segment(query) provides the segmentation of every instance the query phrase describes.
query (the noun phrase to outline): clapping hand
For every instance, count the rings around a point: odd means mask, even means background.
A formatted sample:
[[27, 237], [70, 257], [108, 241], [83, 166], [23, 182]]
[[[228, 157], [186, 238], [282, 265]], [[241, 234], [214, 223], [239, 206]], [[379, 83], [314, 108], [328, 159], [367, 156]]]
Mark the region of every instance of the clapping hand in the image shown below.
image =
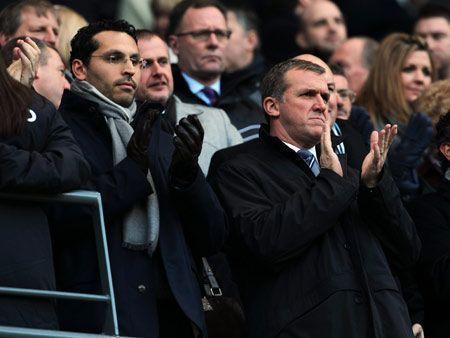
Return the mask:
[[330, 117], [327, 113], [327, 117], [321, 138], [321, 149], [320, 164], [321, 168], [329, 169], [333, 171], [342, 177], [343, 175], [343, 171], [337, 155], [334, 151], [332, 147], [331, 136]]
[[40, 55], [40, 49], [32, 39], [27, 37], [23, 40], [21, 39], [17, 40], [18, 47], [13, 48], [13, 61], [7, 70], [11, 77], [28, 87], [31, 87], [35, 78]]
[[376, 186], [379, 176], [386, 160], [389, 148], [398, 130], [397, 125], [392, 126], [388, 124], [379, 132], [373, 131], [370, 138], [370, 151], [365, 158], [362, 164], [361, 173], [361, 180], [368, 188], [372, 188]]
[[203, 128], [196, 115], [190, 115], [186, 118], [182, 118], [179, 123], [175, 128], [174, 144], [175, 148], [172, 159], [170, 170], [171, 177], [176, 186], [187, 186], [194, 181], [198, 170], [198, 158], [201, 152], [204, 134]]

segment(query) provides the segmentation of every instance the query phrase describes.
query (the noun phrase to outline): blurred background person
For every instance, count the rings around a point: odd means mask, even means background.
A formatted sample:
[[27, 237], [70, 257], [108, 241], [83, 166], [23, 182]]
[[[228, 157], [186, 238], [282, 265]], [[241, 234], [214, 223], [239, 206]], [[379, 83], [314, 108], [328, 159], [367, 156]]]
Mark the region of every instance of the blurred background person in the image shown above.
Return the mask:
[[[53, 105], [31, 89], [16, 81], [8, 75], [2, 55], [0, 53], [0, 117], [2, 121], [0, 125], [0, 191], [23, 193], [58, 193], [78, 188], [89, 177], [89, 167], [68, 128]], [[0, 282], [1, 286], [50, 290], [55, 290], [55, 282], [51, 241], [46, 214], [37, 204], [16, 202], [3, 199], [0, 202], [0, 230], [2, 241], [0, 248]], [[58, 329], [54, 300], [48, 299], [0, 296], [0, 325], [27, 327], [45, 329]]]
[[329, 61], [342, 67], [348, 82], [349, 88], [356, 94], [358, 94], [366, 80], [375, 58], [376, 52], [379, 45], [376, 41], [368, 37], [359, 37], [353, 37], [348, 39], [339, 46], [333, 53]]
[[223, 91], [227, 98], [226, 106], [231, 115], [232, 113], [234, 125], [240, 130], [245, 142], [258, 137], [258, 131], [261, 123], [265, 121], [264, 115], [261, 103], [260, 83], [265, 70], [265, 65], [264, 60], [259, 51], [260, 45], [257, 16], [253, 12], [246, 8], [241, 6], [227, 7], [227, 22], [229, 30], [232, 32], [224, 53], [225, 67], [225, 72], [222, 77], [223, 85]]
[[418, 38], [404, 33], [394, 33], [387, 36], [381, 43], [373, 66], [366, 82], [355, 102], [367, 109], [376, 128], [386, 123], [399, 125], [399, 133], [390, 153], [389, 162], [393, 176], [404, 198], [420, 193], [420, 184], [417, 171], [423, 153], [430, 143], [433, 131], [431, 119], [423, 114], [414, 112], [413, 105], [416, 100], [430, 85], [434, 79], [434, 69], [430, 54], [425, 43]]
[[[34, 80], [32, 85], [36, 92], [43, 96], [53, 104], [57, 108], [59, 108], [64, 89], [69, 89], [70, 85], [65, 76], [65, 67], [58, 52], [52, 47], [37, 39], [33, 39], [40, 51], [40, 56], [38, 62]], [[17, 42], [24, 38], [16, 38], [11, 40], [1, 49], [7, 66], [9, 66], [13, 61], [13, 51], [18, 46]]]
[[52, 4], [45, 0], [21, 0], [10, 4], [0, 12], [0, 45], [4, 45], [8, 41], [13, 38], [21, 36], [30, 36], [44, 41], [54, 47], [58, 44], [59, 24], [55, 11]]
[[426, 4], [420, 11], [414, 27], [414, 32], [424, 39], [425, 39], [431, 52], [437, 71], [439, 79], [450, 78], [450, 8], [443, 5], [433, 4]]
[[60, 26], [59, 35], [59, 42], [57, 48], [58, 51], [67, 70], [70, 68], [70, 53], [71, 49], [70, 42], [75, 35], [79, 29], [87, 25], [88, 23], [85, 18], [75, 11], [69, 7], [62, 5], [55, 5], [54, 8], [56, 12], [57, 16], [59, 22], [64, 23]]
[[170, 14], [173, 9], [181, 0], [151, 0], [150, 7], [154, 17], [153, 30], [158, 35], [163, 39], [165, 39], [170, 19]]
[[427, 338], [436, 338], [447, 337], [450, 330], [450, 324], [448, 317], [450, 301], [450, 201], [450, 110], [446, 115], [442, 116], [436, 126], [435, 144], [438, 150], [443, 174], [437, 191], [432, 193], [421, 196], [409, 204], [409, 212], [415, 223], [422, 242], [422, 257], [420, 267], [419, 279], [425, 302], [425, 330]]
[[326, 0], [314, 0], [304, 7], [299, 16], [299, 27], [296, 38], [297, 45], [305, 52], [313, 54], [319, 57], [326, 62], [339, 45], [343, 43], [347, 37], [347, 29], [344, 17], [338, 6], [333, 2]]

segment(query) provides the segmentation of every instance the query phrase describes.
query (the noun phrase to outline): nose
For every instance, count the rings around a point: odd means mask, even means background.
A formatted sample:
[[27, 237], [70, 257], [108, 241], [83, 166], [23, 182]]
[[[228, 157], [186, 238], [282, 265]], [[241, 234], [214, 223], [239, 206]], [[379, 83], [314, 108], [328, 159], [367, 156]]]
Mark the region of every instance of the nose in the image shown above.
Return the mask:
[[414, 81], [419, 84], [423, 84], [425, 79], [425, 75], [423, 73], [421, 69], [417, 69], [414, 73]]
[[130, 58], [127, 58], [126, 62], [124, 63], [123, 72], [124, 74], [128, 74], [132, 76], [133, 75], [136, 73], [136, 69], [139, 67], [134, 65], [133, 64]]
[[315, 109], [320, 110], [323, 114], [326, 110], [327, 111], [328, 106], [326, 102], [324, 100], [320, 94], [317, 94], [315, 105]]
[[51, 28], [49, 28], [46, 33], [45, 38], [44, 36], [44, 41], [48, 43], [52, 46], [55, 47], [57, 39], [57, 35], [55, 34]]
[[156, 77], [161, 75], [162, 73], [162, 69], [161, 65], [157, 62], [154, 62], [151, 67], [152, 76]]
[[427, 35], [425, 39], [425, 40], [427, 44], [429, 49], [432, 50], [434, 49], [435, 42], [431, 35]]
[[68, 90], [70, 89], [70, 85], [69, 81], [65, 78], [64, 79], [64, 83], [63, 87], [64, 89], [68, 89]]
[[219, 41], [215, 33], [211, 33], [209, 36], [208, 41], [207, 39], [208, 43], [208, 46], [218, 46], [219, 42]]

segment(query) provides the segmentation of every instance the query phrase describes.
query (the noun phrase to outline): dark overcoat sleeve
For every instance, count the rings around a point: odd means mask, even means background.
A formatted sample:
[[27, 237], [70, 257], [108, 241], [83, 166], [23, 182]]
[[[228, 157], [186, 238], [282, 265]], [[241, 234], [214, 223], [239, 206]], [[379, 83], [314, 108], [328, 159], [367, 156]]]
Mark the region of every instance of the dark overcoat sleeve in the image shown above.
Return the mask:
[[418, 260], [420, 253], [421, 244], [416, 232], [415, 226], [411, 218], [402, 203], [399, 192], [391, 176], [386, 168], [384, 168], [380, 180], [375, 188], [369, 189], [361, 186], [359, 197], [359, 209], [363, 219], [374, 234], [380, 241], [384, 251], [390, 263], [397, 269], [401, 270], [413, 266]]
[[276, 269], [288, 260], [292, 259], [300, 255], [320, 236], [336, 225], [340, 216], [355, 199], [359, 184], [358, 176], [353, 170], [349, 171], [349, 177], [341, 177], [330, 170], [322, 169], [314, 185], [304, 184], [283, 202], [278, 202], [264, 191], [262, 185], [265, 183], [258, 179], [258, 174], [250, 169], [245, 164], [225, 162], [210, 179], [228, 216], [232, 229], [244, 247], [246, 252], [271, 269]]
[[190, 186], [185, 188], [171, 186], [172, 197], [176, 208], [179, 213], [185, 229], [185, 234], [194, 253], [199, 256], [207, 256], [219, 251], [227, 238], [228, 230], [227, 218], [215, 193], [205, 178], [199, 167], [196, 179]]
[[0, 141], [0, 189], [14, 189], [14, 191], [32, 191], [50, 193], [57, 193], [79, 188], [87, 179], [90, 173], [90, 168], [74, 138], [69, 128], [54, 107], [46, 105], [46, 116], [41, 116], [45, 121], [45, 125], [39, 125], [38, 133], [45, 133], [42, 148], [37, 144], [35, 149], [25, 150], [21, 149], [17, 144], [12, 144], [6, 141]]
[[[409, 209], [416, 225], [423, 244], [422, 257], [422, 266], [424, 274], [423, 279], [427, 281], [427, 286], [438, 299], [443, 302], [450, 302], [450, 227], [447, 219], [437, 206], [441, 202], [432, 199], [425, 201], [421, 201], [417, 200], [410, 204]], [[448, 202], [446, 208], [450, 207]]]

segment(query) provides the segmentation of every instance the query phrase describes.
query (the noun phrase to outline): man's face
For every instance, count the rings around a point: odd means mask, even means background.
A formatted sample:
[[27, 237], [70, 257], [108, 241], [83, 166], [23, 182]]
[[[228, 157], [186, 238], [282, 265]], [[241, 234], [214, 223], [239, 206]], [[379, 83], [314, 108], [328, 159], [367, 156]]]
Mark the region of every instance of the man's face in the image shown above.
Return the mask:
[[320, 140], [327, 117], [327, 102], [329, 98], [329, 93], [325, 76], [314, 73], [315, 72], [294, 69], [289, 71], [285, 75], [285, 79], [287, 86], [282, 99], [279, 103], [279, 122], [288, 136], [302, 146], [311, 147], [318, 143]]
[[173, 91], [173, 81], [167, 45], [159, 37], [155, 36], [151, 38], [146, 38], [138, 40], [138, 49], [143, 62], [141, 69], [141, 79], [138, 87], [137, 94], [138, 99], [143, 101], [148, 99], [154, 102], [165, 104]]
[[252, 60], [248, 60], [248, 56], [252, 57], [255, 48], [255, 44], [252, 44], [249, 38], [249, 32], [245, 31], [244, 27], [238, 21], [235, 13], [231, 11], [227, 11], [227, 23], [229, 28], [232, 32], [228, 43], [225, 49], [224, 56], [227, 72], [232, 72], [244, 68], [247, 64], [245, 63]]
[[298, 34], [297, 39], [299, 46], [305, 49], [317, 49], [326, 53], [331, 53], [347, 38], [347, 32], [345, 22], [342, 14], [338, 7], [330, 1], [322, 0], [312, 1], [307, 7], [302, 15], [302, 19], [304, 24], [304, 28], [302, 32]]
[[331, 57], [330, 62], [338, 65], [343, 68], [345, 75], [348, 80], [350, 89], [356, 93], [359, 93], [367, 78], [369, 73], [369, 69], [365, 68], [363, 64], [362, 55], [364, 45], [364, 41], [360, 39], [349, 39], [336, 49]]
[[34, 89], [40, 94], [45, 97], [54, 104], [57, 109], [60, 104], [64, 89], [69, 89], [70, 85], [64, 75], [65, 67], [58, 53], [51, 48], [47, 47], [48, 59], [47, 64], [38, 66], [36, 77], [33, 83]]
[[448, 66], [450, 63], [450, 22], [442, 17], [432, 17], [430, 18], [422, 19], [417, 22], [415, 28], [415, 33], [427, 41], [428, 46], [432, 53], [433, 60], [434, 60], [438, 69]]
[[[92, 53], [89, 65], [83, 65], [81, 73], [75, 71], [76, 77], [80, 80], [86, 80], [108, 98], [114, 102], [124, 107], [130, 106], [133, 101], [141, 73], [139, 61], [140, 58], [137, 45], [134, 39], [129, 35], [123, 32], [109, 31], [103, 31], [92, 37], [99, 42], [99, 48]], [[76, 59], [72, 65], [74, 69]]]
[[36, 12], [33, 8], [26, 8], [22, 11], [21, 18], [21, 24], [12, 38], [23, 36], [28, 36], [36, 38], [46, 42], [54, 47], [57, 45], [58, 39], [59, 29], [59, 25], [55, 16], [50, 12], [46, 12], [46, 15], [38, 16]]
[[[223, 36], [228, 31], [226, 20], [222, 13], [216, 7], [206, 7], [204, 8], [189, 8], [184, 15], [180, 23], [177, 34], [190, 33], [194, 33], [180, 36], [170, 36], [170, 43], [173, 50], [178, 57], [178, 62], [180, 69], [201, 82], [207, 82], [212, 83], [216, 81], [224, 70], [224, 51], [229, 39]], [[212, 33], [208, 34], [207, 31], [214, 31], [221, 32], [220, 34]]]
[[350, 116], [351, 109], [352, 107], [352, 103], [354, 99], [354, 94], [349, 88], [347, 79], [343, 76], [334, 74], [334, 78], [336, 86], [337, 100], [337, 118], [340, 119], [347, 120]]

